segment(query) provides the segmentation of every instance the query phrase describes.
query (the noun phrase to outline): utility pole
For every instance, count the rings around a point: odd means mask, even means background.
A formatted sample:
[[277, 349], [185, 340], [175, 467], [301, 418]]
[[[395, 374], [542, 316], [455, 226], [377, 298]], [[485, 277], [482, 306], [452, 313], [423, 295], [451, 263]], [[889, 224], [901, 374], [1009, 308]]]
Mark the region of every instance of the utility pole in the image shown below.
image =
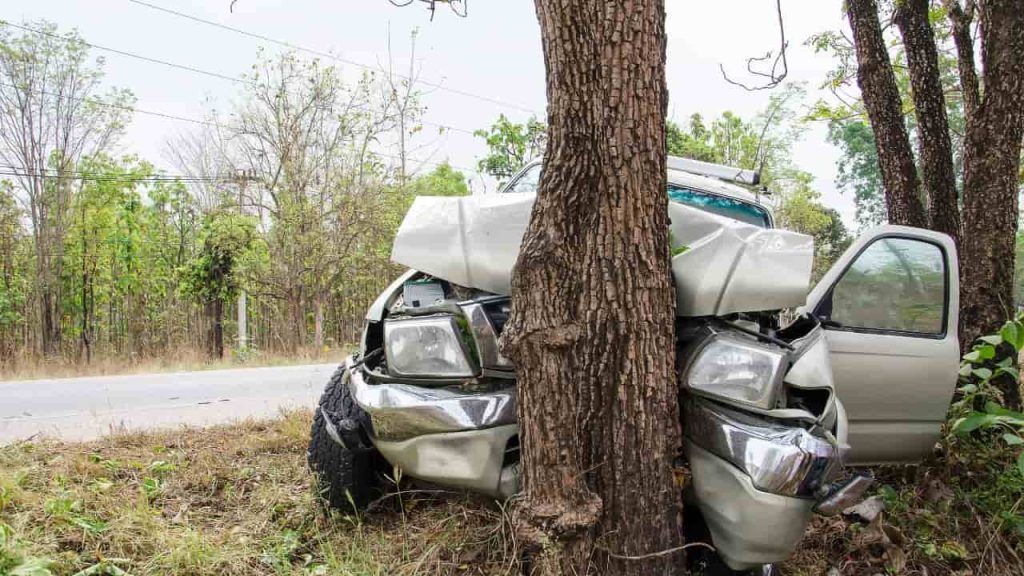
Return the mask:
[[[239, 292], [237, 304], [237, 318], [238, 348], [239, 352], [245, 352], [248, 348], [247, 313], [247, 295], [246, 291], [243, 287]], [[234, 176], [238, 186], [238, 207], [239, 215], [243, 215], [243, 205], [245, 192], [249, 181], [255, 179], [255, 169], [244, 169], [236, 172]]]

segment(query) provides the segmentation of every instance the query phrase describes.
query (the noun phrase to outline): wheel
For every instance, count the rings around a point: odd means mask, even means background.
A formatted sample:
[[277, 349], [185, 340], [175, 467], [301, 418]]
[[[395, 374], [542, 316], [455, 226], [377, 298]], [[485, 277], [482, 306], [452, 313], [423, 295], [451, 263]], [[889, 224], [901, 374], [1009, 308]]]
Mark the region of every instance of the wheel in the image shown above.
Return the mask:
[[354, 402], [348, 385], [346, 368], [342, 366], [333, 374], [322, 395], [313, 421], [307, 456], [308, 465], [316, 477], [319, 492], [329, 506], [347, 513], [353, 513], [363, 510], [371, 502], [383, 493], [383, 479], [381, 474], [385, 461], [373, 447], [356, 447], [352, 451], [335, 441], [328, 430], [328, 424], [324, 417], [324, 411], [331, 415], [331, 421], [336, 423], [346, 419], [363, 424], [368, 422], [368, 415]]

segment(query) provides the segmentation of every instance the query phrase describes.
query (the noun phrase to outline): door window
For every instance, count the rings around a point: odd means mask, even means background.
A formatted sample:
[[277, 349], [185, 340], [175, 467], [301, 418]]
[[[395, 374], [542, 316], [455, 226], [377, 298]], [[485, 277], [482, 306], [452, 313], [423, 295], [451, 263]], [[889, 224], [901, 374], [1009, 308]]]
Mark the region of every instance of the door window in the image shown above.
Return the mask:
[[917, 239], [894, 237], [884, 237], [875, 241], [862, 251], [836, 284], [831, 295], [831, 320], [841, 328], [937, 335], [945, 333], [947, 275], [943, 251], [935, 244]]

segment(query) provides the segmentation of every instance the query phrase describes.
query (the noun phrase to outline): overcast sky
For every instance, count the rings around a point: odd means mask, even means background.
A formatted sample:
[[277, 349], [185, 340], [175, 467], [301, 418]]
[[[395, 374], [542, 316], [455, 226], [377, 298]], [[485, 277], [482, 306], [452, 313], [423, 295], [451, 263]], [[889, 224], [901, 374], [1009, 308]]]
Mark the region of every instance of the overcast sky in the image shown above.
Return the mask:
[[[150, 3], [371, 66], [385, 62], [389, 28], [396, 62], [407, 56], [409, 34], [418, 28], [417, 58], [423, 80], [440, 83], [445, 89], [427, 89], [425, 121], [470, 130], [487, 126], [501, 113], [521, 122], [533, 111], [542, 119], [545, 104], [544, 71], [538, 28], [532, 0], [469, 0], [469, 18], [459, 18], [440, 5], [432, 23], [422, 1], [401, 9], [384, 0], [237, 0], [232, 14], [229, 10], [230, 0], [144, 0]], [[770, 92], [748, 92], [724, 82], [718, 69], [721, 63], [741, 80], [745, 59], [777, 47], [779, 34], [772, 0], [667, 0], [669, 114], [681, 122], [695, 111], [711, 117], [729, 109], [747, 118], [766, 106]], [[274, 54], [280, 47], [123, 0], [4, 0], [0, 5], [0, 19], [14, 21], [46, 19], [64, 29], [77, 28], [87, 42], [234, 76], [247, 72], [260, 45]], [[104, 52], [107, 82], [134, 91], [138, 108], [193, 118], [203, 118], [210, 100], [223, 108], [238, 95], [238, 84]], [[813, 33], [843, 26], [841, 0], [782, 0], [790, 46], [788, 80], [809, 82], [809, 103], [817, 97], [815, 90], [832, 64], [827, 57], [815, 55], [802, 44]], [[839, 210], [849, 226], [854, 224], [852, 198], [837, 193], [834, 185], [836, 150], [826, 142], [824, 126], [815, 126], [795, 148], [796, 164], [813, 175], [826, 204]], [[124, 142], [125, 152], [134, 152], [173, 172], [163, 152], [168, 135], [193, 128], [185, 122], [137, 114]], [[418, 157], [472, 168], [483, 151], [482, 140], [454, 130], [441, 135], [428, 125], [429, 145], [417, 152]], [[473, 93], [477, 99], [456, 92]]]

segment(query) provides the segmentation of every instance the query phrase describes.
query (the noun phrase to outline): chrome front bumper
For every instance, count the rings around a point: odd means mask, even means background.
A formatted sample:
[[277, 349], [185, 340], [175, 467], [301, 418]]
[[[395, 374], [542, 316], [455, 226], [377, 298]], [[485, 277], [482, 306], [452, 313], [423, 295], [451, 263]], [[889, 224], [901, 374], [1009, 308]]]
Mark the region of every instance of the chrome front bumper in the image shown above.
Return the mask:
[[518, 434], [515, 387], [488, 392], [470, 392], [449, 388], [434, 388], [398, 383], [369, 383], [362, 368], [354, 366], [351, 360], [347, 364], [349, 387], [355, 401], [370, 417], [372, 428], [369, 432], [371, 441], [385, 459], [412, 477], [451, 487], [462, 488], [500, 498], [509, 498], [519, 490], [518, 465], [510, 462], [505, 453], [519, 446], [511, 440]]
[[402, 383], [367, 383], [363, 369], [354, 366], [350, 358], [346, 365], [349, 372], [349, 384], [354, 400], [370, 417], [373, 427], [372, 433], [375, 439], [394, 441], [412, 438], [423, 435], [485, 429], [516, 423], [516, 392], [513, 386], [490, 392], [470, 392], [449, 388], [432, 388]]
[[803, 498], [816, 498], [841, 470], [842, 464], [841, 450], [835, 441], [813, 435], [803, 428], [775, 423], [696, 398], [690, 398], [684, 404], [683, 415], [684, 433], [691, 442], [729, 462], [749, 476], [753, 485], [759, 490], [778, 495]]

